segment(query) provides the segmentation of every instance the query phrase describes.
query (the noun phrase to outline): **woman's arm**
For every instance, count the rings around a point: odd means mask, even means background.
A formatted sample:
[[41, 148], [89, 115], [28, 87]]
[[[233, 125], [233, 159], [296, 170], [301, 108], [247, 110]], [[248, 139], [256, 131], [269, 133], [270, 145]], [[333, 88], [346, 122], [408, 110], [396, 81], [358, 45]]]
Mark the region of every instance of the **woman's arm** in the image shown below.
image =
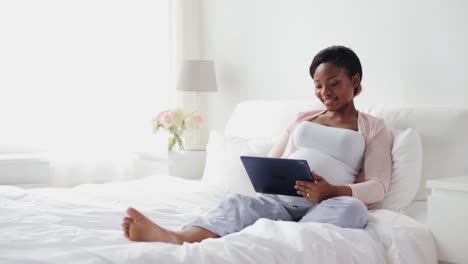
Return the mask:
[[295, 125], [295, 121], [291, 123], [290, 124], [286, 130], [282, 135], [280, 139], [272, 148], [269, 152], [267, 156], [267, 157], [280, 158], [281, 158], [284, 152], [288, 142], [290, 136], [293, 129]]
[[[385, 194], [388, 190], [390, 184], [392, 169], [392, 156], [391, 152], [393, 139], [389, 129], [383, 128], [366, 146], [364, 158], [363, 173], [362, 178], [358, 179], [358, 183], [348, 185], [352, 191], [352, 196], [359, 199], [366, 204], [376, 203], [384, 199]], [[360, 179], [363, 182], [359, 182]]]

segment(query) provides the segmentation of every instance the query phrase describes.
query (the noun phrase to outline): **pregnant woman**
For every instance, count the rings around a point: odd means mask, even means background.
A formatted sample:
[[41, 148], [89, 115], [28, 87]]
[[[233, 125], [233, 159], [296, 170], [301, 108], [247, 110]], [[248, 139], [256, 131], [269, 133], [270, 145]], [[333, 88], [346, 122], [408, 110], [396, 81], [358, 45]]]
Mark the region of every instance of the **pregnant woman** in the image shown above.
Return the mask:
[[300, 113], [294, 122], [292, 122], [280, 140], [269, 153], [269, 157], [276, 157], [307, 160], [316, 180], [315, 182], [297, 181], [295, 188], [302, 197], [271, 195], [264, 194], [253, 197], [236, 194], [229, 195], [209, 214], [195, 218], [176, 231], [164, 229], [133, 208], [127, 210], [128, 216], [124, 218], [122, 225], [125, 234], [131, 241], [158, 241], [176, 244], [187, 242], [199, 242], [207, 238], [215, 238], [239, 231], [261, 218], [287, 221], [329, 223], [345, 228], [364, 228], [368, 219], [367, 205], [381, 201], [389, 188], [392, 162], [391, 158], [392, 136], [382, 120], [358, 111], [355, 107], [353, 98], [361, 93], [362, 68], [358, 57], [351, 49], [341, 46], [332, 46], [321, 51], [314, 57], [309, 70], [315, 86], [315, 96], [326, 106], [323, 110]]

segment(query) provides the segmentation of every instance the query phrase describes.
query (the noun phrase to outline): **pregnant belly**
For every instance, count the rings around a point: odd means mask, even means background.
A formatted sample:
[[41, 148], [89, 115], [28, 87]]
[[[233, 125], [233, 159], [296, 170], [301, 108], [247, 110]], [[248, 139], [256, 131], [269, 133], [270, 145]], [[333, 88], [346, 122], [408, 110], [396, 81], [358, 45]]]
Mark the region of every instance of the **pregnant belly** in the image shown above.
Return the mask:
[[302, 159], [307, 161], [309, 166], [311, 170], [314, 170], [317, 174], [321, 176], [330, 183], [336, 185], [343, 185], [356, 183], [355, 182], [358, 171], [351, 168], [345, 164], [335, 158], [317, 151], [309, 149], [305, 150], [300, 149], [293, 153], [286, 158], [291, 159]]

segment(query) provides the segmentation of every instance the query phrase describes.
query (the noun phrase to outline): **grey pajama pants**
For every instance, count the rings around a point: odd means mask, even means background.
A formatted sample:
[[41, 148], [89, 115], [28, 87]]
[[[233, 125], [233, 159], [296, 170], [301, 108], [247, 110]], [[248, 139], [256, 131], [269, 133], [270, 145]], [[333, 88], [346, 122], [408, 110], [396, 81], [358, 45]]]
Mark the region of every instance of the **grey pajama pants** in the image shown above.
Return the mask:
[[346, 196], [335, 197], [325, 200], [318, 204], [312, 204], [306, 207], [297, 207], [286, 204], [275, 195], [268, 195], [264, 194], [254, 197], [237, 194], [230, 194], [212, 211], [206, 215], [196, 217], [184, 225], [182, 229], [192, 226], [200, 227], [222, 236], [239, 231], [248, 226], [251, 225], [261, 218], [266, 218], [274, 220], [305, 222], [330, 223], [343, 228], [364, 228], [367, 222], [368, 216], [368, 212], [366, 206], [359, 200], [355, 198]]

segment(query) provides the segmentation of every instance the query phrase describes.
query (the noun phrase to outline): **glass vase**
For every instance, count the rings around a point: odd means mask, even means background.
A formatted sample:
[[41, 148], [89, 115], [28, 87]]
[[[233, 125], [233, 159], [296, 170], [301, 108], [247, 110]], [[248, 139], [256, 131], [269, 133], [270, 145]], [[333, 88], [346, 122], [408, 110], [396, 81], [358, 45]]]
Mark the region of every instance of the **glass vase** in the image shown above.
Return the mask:
[[183, 141], [180, 134], [172, 134], [168, 139], [168, 151], [174, 151], [175, 144], [176, 145], [178, 145], [179, 152], [184, 150]]

